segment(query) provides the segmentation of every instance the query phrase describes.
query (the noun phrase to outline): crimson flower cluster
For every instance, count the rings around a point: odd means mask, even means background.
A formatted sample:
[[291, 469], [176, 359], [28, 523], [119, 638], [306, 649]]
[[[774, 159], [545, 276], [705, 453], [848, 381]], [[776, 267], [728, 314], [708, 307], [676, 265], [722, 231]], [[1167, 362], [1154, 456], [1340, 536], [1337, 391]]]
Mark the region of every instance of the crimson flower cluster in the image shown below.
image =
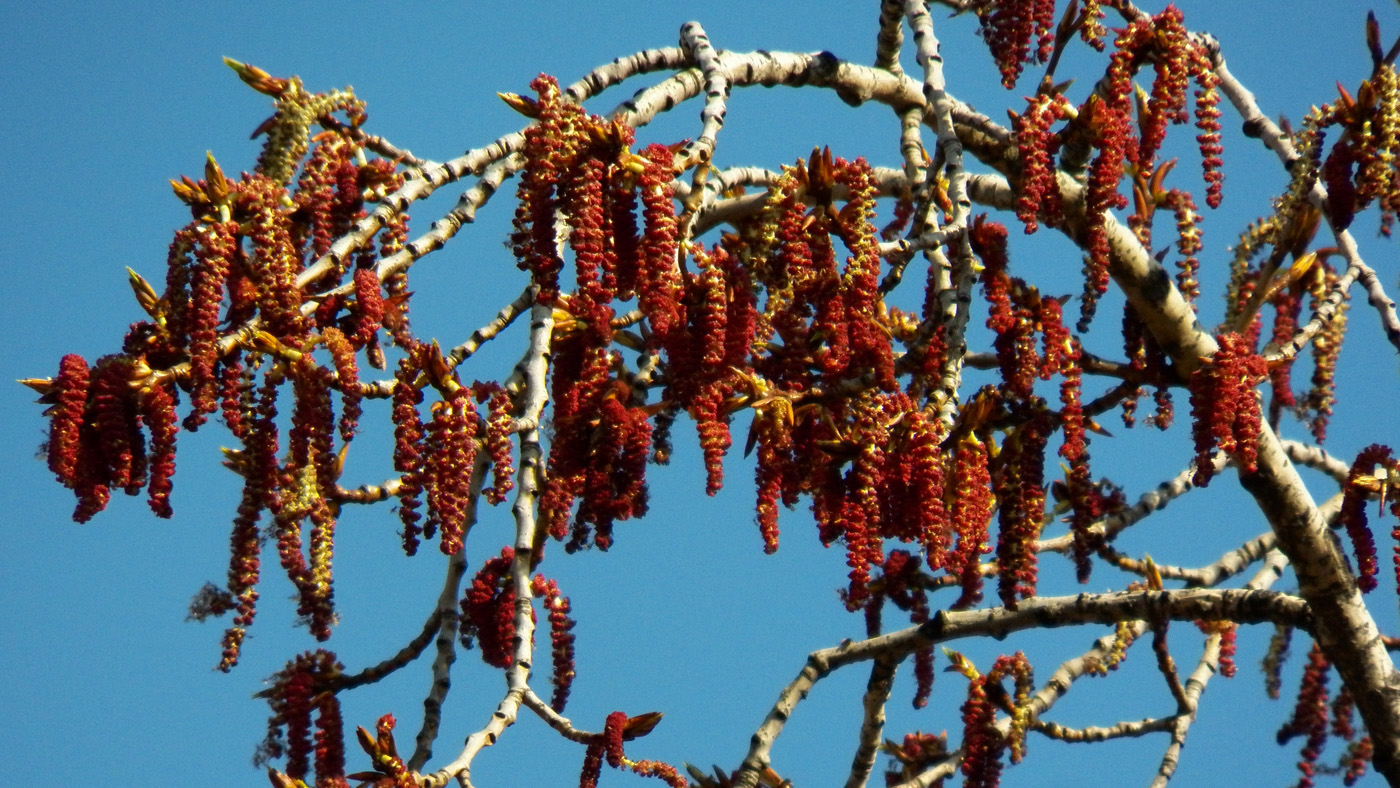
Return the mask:
[[[1196, 83], [1196, 116], [1207, 189], [1207, 204], [1216, 208], [1221, 200], [1219, 97], [1209, 52], [1187, 35], [1180, 11], [1171, 5], [1157, 16], [1136, 21], [1118, 33], [1102, 87], [1079, 108], [1068, 134], [1088, 144], [1097, 152], [1089, 167], [1086, 202], [1086, 281], [1079, 330], [1086, 330], [1096, 309], [1097, 299], [1107, 290], [1109, 251], [1105, 210], [1127, 208], [1127, 200], [1118, 190], [1125, 171], [1151, 174], [1168, 125], [1186, 123], [1186, 90], [1192, 80]], [[1148, 61], [1155, 67], [1153, 87], [1134, 128], [1133, 75]], [[1183, 223], [1186, 206], [1178, 201], [1178, 222]]]
[[979, 4], [976, 9], [980, 26], [980, 33], [997, 63], [1002, 76], [1002, 85], [1008, 89], [1014, 88], [1025, 63], [1044, 63], [1049, 58], [1054, 37], [1055, 0], [1001, 0]]
[[[1340, 687], [1334, 698], [1328, 688], [1331, 665], [1320, 646], [1314, 643], [1309, 653], [1292, 714], [1276, 734], [1280, 746], [1299, 736], [1304, 737], [1298, 767], [1302, 775], [1298, 785], [1312, 786], [1314, 777], [1319, 773], [1343, 775], [1343, 785], [1353, 786], [1367, 771], [1373, 756], [1373, 745], [1369, 736], [1361, 735], [1354, 725], [1354, 700], [1346, 686]], [[1280, 684], [1278, 671], [1287, 652], [1292, 629], [1280, 628], [1270, 645], [1269, 654], [1264, 661], [1270, 697], [1277, 699]], [[1345, 742], [1345, 749], [1339, 756], [1335, 765], [1320, 765], [1319, 761], [1330, 736]]]
[[1071, 114], [1073, 110], [1067, 99], [1060, 92], [1038, 93], [1031, 97], [1026, 110], [1013, 118], [1021, 170], [1016, 210], [1017, 216], [1024, 224], [1026, 234], [1037, 231], [1040, 216], [1053, 227], [1061, 220], [1062, 205], [1053, 158], [1061, 146], [1061, 137], [1050, 130], [1053, 125]]
[[[970, 244], [983, 263], [980, 279], [989, 308], [988, 326], [996, 334], [994, 345], [1003, 382], [997, 393], [1022, 425], [1003, 444], [1008, 451], [997, 464], [996, 492], [1000, 502], [1001, 534], [997, 550], [1000, 567], [1000, 595], [1005, 603], [1014, 607], [1016, 597], [1034, 594], [1036, 575], [1031, 543], [1039, 536], [1044, 509], [1043, 471], [1039, 470], [1052, 425], [1043, 403], [1032, 395], [1035, 379], [1049, 380], [1057, 374], [1062, 377], [1060, 423], [1064, 436], [1060, 453], [1070, 464], [1067, 482], [1072, 509], [1071, 528], [1075, 541], [1075, 559], [1081, 581], [1087, 579], [1093, 542], [1087, 528], [1114, 505], [1091, 480], [1080, 392], [1081, 371], [1079, 342], [1064, 324], [1060, 300], [1043, 297], [1035, 288], [1008, 274], [1007, 229], [978, 216], [969, 233]], [[981, 599], [975, 588], [981, 573], [963, 558], [964, 602]], [[1042, 333], [1043, 353], [1036, 350], [1036, 332]]]
[[[1380, 53], [1378, 23], [1374, 14], [1368, 14], [1366, 38], [1372, 54], [1373, 72], [1359, 86], [1354, 96], [1338, 84], [1340, 99], [1314, 110], [1307, 118], [1299, 140], [1301, 166], [1297, 167], [1290, 193], [1305, 193], [1320, 176], [1327, 187], [1329, 218], [1334, 227], [1341, 229], [1349, 226], [1356, 214], [1376, 201], [1381, 208], [1381, 232], [1390, 236], [1400, 205], [1400, 169], [1395, 166], [1396, 153], [1400, 151], [1400, 79], [1391, 60]], [[1322, 147], [1326, 129], [1336, 126], [1342, 130], [1324, 162]]]
[[[488, 559], [476, 574], [461, 601], [463, 617], [460, 636], [464, 644], [470, 646], [473, 640], [478, 645], [484, 662], [497, 668], [507, 668], [513, 664], [516, 632], [515, 616], [516, 594], [511, 576], [514, 549], [506, 546], [498, 556]], [[531, 593], [543, 599], [550, 624], [554, 692], [552, 704], [556, 711], [562, 711], [567, 701], [575, 674], [573, 620], [569, 615], [571, 608], [569, 599], [561, 594], [555, 581], [538, 574], [531, 580]]]
[[260, 746], [255, 761], [260, 764], [285, 757], [285, 777], [303, 781], [314, 767], [316, 788], [348, 788], [345, 772], [342, 720], [334, 684], [343, 669], [333, 653], [318, 649], [298, 656], [268, 680], [271, 686], [265, 693], [272, 711], [267, 736]]
[[514, 555], [513, 549], [506, 547], [499, 556], [488, 559], [477, 573], [461, 602], [463, 618], [460, 634], [464, 645], [470, 645], [474, 637], [484, 662], [498, 668], [507, 668], [514, 662], [513, 641], [515, 635], [514, 606], [516, 596], [510, 573]]
[[571, 608], [570, 599], [561, 594], [555, 581], [547, 579], [537, 574], [532, 580], [532, 593], [543, 600], [543, 604], [548, 611], [553, 669], [552, 681], [554, 689], [551, 705], [554, 710], [562, 712], [567, 702], [575, 673], [574, 654], [575, 637], [572, 633], [575, 623], [569, 615]]
[[[649, 347], [671, 349], [686, 338], [688, 295], [702, 291], [682, 277], [677, 258], [677, 225], [670, 190], [672, 152], [656, 145], [637, 156], [626, 150], [632, 139], [630, 128], [589, 115], [562, 97], [554, 79], [543, 75], [530, 84], [539, 99], [510, 97], [513, 106], [537, 120], [526, 133], [523, 155], [527, 159], [511, 241], [521, 269], [530, 271], [541, 301], [557, 309], [551, 389], [555, 429], [541, 501], [543, 528], [556, 539], [568, 538], [570, 551], [592, 544], [604, 550], [611, 544], [613, 523], [646, 513], [645, 463], [651, 447], [651, 424], [626, 383], [612, 376], [621, 359], [608, 350], [613, 338], [613, 300], [636, 299], [652, 330]], [[572, 251], [577, 287], [567, 295], [559, 292], [559, 276], [565, 264], [559, 250], [559, 217], [568, 223], [567, 246]], [[711, 395], [708, 408], [693, 408], [704, 435], [716, 409]], [[639, 237], [636, 212], [639, 194], [645, 228]], [[713, 277], [701, 280], [712, 291]], [[714, 294], [700, 300], [713, 303]]]
[[625, 757], [624, 742], [646, 735], [660, 722], [661, 714], [651, 713], [630, 717], [618, 710], [607, 715], [603, 730], [587, 738], [584, 759], [580, 775], [580, 788], [596, 788], [604, 760], [611, 767], [617, 769], [626, 768], [641, 776], [661, 779], [673, 788], [686, 788], [690, 783], [672, 766], [663, 762], [651, 760], [633, 761]]
[[[1343, 498], [1338, 517], [1338, 523], [1346, 532], [1352, 544], [1356, 562], [1357, 584], [1363, 592], [1369, 592], [1377, 586], [1378, 565], [1376, 544], [1368, 524], [1366, 509], [1370, 496], [1379, 493], [1383, 511], [1390, 486], [1400, 477], [1400, 464], [1395, 461], [1389, 448], [1379, 444], [1372, 444], [1362, 450], [1352, 465], [1343, 492]], [[1393, 514], [1400, 517], [1400, 495], [1390, 499], [1390, 507]], [[1397, 587], [1400, 587], [1400, 548], [1397, 548], [1396, 571]], [[1393, 536], [1400, 540], [1400, 526], [1393, 531]]]
[[1311, 788], [1317, 769], [1317, 762], [1326, 744], [1329, 734], [1328, 681], [1331, 665], [1319, 645], [1314, 644], [1305, 667], [1301, 685], [1292, 717], [1278, 732], [1277, 739], [1281, 745], [1298, 736], [1306, 736], [1298, 767], [1303, 776], [1299, 783], [1300, 788]]
[[[497, 384], [476, 382], [466, 387], [452, 370], [436, 344], [414, 343], [399, 363], [392, 393], [392, 417], [395, 427], [394, 466], [403, 475], [397, 492], [405, 552], [413, 556], [421, 538], [439, 536], [440, 551], [451, 556], [461, 549], [474, 482], [474, 467], [482, 451], [492, 464], [492, 486], [481, 490], [490, 504], [501, 504], [515, 483], [510, 441], [514, 431], [513, 405], [508, 391]], [[442, 396], [430, 406], [430, 419], [425, 425], [419, 406], [429, 385]], [[488, 416], [482, 419], [477, 409], [480, 404], [488, 404]], [[426, 521], [419, 525], [425, 496], [428, 515]]]
[[58, 375], [52, 380], [30, 382], [42, 394], [41, 402], [52, 405], [48, 412], [52, 420], [46, 450], [48, 465], [60, 483], [74, 491], [77, 501], [73, 519], [84, 523], [105, 508], [115, 487], [132, 496], [148, 489], [150, 508], [159, 516], [168, 518], [172, 514], [169, 501], [174, 470], [177, 426], [174, 397], [168, 385], [148, 380], [150, 370], [144, 363], [125, 354], [102, 357], [91, 370], [81, 356], [71, 354], [62, 358]]
[[[345, 95], [307, 94], [290, 82], [241, 65], [238, 71], [280, 97], [279, 112], [263, 130], [286, 136], [321, 117], [332, 130], [318, 135], [292, 192], [291, 171], [309, 147], [304, 139], [294, 159], [265, 156], [257, 172], [228, 179], [211, 155], [205, 163], [203, 179], [171, 181], [176, 196], [190, 207], [193, 220], [177, 232], [170, 246], [163, 294], [133, 271], [130, 285], [149, 319], [131, 326], [120, 354], [102, 358], [91, 370], [76, 356], [66, 357], [56, 380], [30, 382], [56, 403], [49, 442], [51, 469], [79, 498], [75, 519], [85, 521], [104, 508], [114, 487], [133, 495], [148, 488], [153, 511], [170, 516], [177, 426], [176, 386], [188, 392], [189, 408], [182, 426], [194, 431], [216, 412], [242, 446], [228, 453], [227, 465], [244, 478], [244, 490], [233, 526], [227, 587], [197, 599], [198, 614], [237, 613], [224, 638], [220, 669], [229, 670], [237, 661], [246, 630], [255, 616], [261, 547], [260, 518], [268, 512], [281, 565], [297, 591], [298, 611], [318, 639], [328, 638], [334, 619], [331, 569], [341, 461], [335, 443], [348, 444], [357, 432], [362, 397], [358, 353], [377, 363], [379, 326], [392, 318], [403, 324], [404, 298], [390, 308], [382, 297], [372, 252], [360, 252], [352, 298], [329, 293], [304, 310], [309, 292], [337, 289], [347, 272], [338, 264], [329, 265], [314, 281], [298, 284], [309, 263], [329, 251], [329, 242], [365, 215], [364, 203], [403, 183], [392, 162], [365, 160], [347, 128], [330, 122], [330, 113], [360, 106]], [[393, 249], [405, 235], [405, 215], [389, 220], [380, 233], [381, 252]], [[291, 389], [290, 428], [283, 437], [278, 399], [282, 390]], [[248, 327], [233, 343], [221, 335], [221, 326]], [[338, 419], [332, 402], [337, 391], [342, 402]], [[329, 361], [315, 358], [321, 345]], [[294, 124], [282, 115], [300, 112]]]
[[[1124, 349], [1130, 368], [1145, 381], [1155, 384], [1154, 400], [1156, 405], [1156, 411], [1146, 418], [1145, 422], [1162, 430], [1168, 429], [1174, 418], [1174, 406], [1169, 385], [1175, 376], [1167, 356], [1140, 318], [1135, 307], [1130, 303], [1125, 305], [1123, 321]], [[1145, 393], [1143, 386], [1135, 386], [1124, 398], [1122, 404], [1122, 419], [1125, 426], [1132, 427], [1136, 422], [1136, 412], [1138, 401]]]
[[[962, 655], [953, 654], [954, 667], [970, 679], [967, 699], [962, 706], [963, 734], [963, 762], [961, 768], [965, 778], [964, 785], [980, 788], [996, 788], [1000, 780], [1003, 753], [1010, 748], [1012, 764], [1019, 763], [1024, 755], [1024, 739], [1029, 720], [1029, 702], [1034, 686], [1032, 669], [1024, 654], [1019, 652], [999, 657], [986, 675], [980, 675]], [[999, 704], [1007, 706], [1012, 716], [1010, 732], [1004, 737], [997, 728], [996, 717]], [[1009, 697], [1002, 685], [1005, 678], [1013, 678], [1015, 686], [1014, 693]]]
[[1193, 484], [1206, 487], [1214, 474], [1213, 455], [1217, 449], [1230, 455], [1243, 472], [1254, 472], [1257, 441], [1261, 428], [1260, 399], [1255, 387], [1267, 377], [1268, 371], [1264, 359], [1253, 352], [1247, 340], [1239, 334], [1227, 332], [1216, 337], [1220, 348], [1215, 356], [1194, 371], [1190, 379], [1193, 431], [1197, 455]]
[[[921, 560], [906, 550], [896, 549], [884, 558], [882, 576], [870, 582], [868, 586], [871, 596], [864, 608], [868, 636], [873, 637], [880, 634], [883, 602], [887, 599], [901, 609], [909, 612], [911, 624], [922, 624], [929, 620], [930, 610], [925, 586], [929, 579], [920, 569]], [[914, 668], [916, 688], [913, 704], [914, 708], [924, 708], [931, 694], [934, 680], [934, 657], [932, 645], [916, 650]]]

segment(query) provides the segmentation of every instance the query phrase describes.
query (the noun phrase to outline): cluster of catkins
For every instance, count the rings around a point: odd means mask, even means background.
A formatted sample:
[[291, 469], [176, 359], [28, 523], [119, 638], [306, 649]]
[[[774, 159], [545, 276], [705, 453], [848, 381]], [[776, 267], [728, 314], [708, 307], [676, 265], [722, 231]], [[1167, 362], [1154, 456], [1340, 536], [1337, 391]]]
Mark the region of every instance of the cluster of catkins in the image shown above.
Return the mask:
[[[1063, 303], [1010, 274], [1006, 227], [980, 217], [967, 228], [976, 282], [986, 303], [999, 378], [951, 410], [938, 407], [957, 391], [939, 391], [964, 348], [951, 346], [937, 266], [931, 267], [921, 316], [887, 308], [875, 204], [880, 191], [871, 165], [817, 149], [773, 178], [758, 209], [712, 245], [689, 240], [695, 205], [679, 210], [674, 192], [676, 148], [653, 144], [633, 153], [633, 129], [587, 113], [543, 75], [530, 84], [536, 98], [505, 97], [533, 122], [526, 131], [510, 248], [554, 317], [550, 351], [551, 437], [540, 490], [536, 563], [548, 538], [572, 550], [611, 547], [616, 524], [647, 513], [646, 464], [669, 459], [671, 425], [684, 413], [695, 423], [710, 495], [720, 490], [734, 412], [753, 412], [747, 450], [756, 453], [756, 519], [765, 551], [779, 547], [778, 510], [809, 499], [823, 545], [842, 544], [849, 572], [841, 598], [877, 634], [886, 601], [921, 623], [930, 617], [929, 591], [956, 585], [955, 609], [982, 601], [984, 577], [996, 576], [998, 599], [1008, 608], [1037, 593], [1036, 543], [1047, 520], [1047, 488], [1061, 486], [1079, 579], [1086, 580], [1102, 537], [1093, 525], [1123, 504], [1119, 493], [1091, 476], [1082, 379], [1085, 353], [1063, 317]], [[65, 355], [56, 378], [31, 382], [51, 407], [48, 466], [77, 497], [76, 519], [84, 522], [107, 505], [112, 489], [148, 494], [155, 513], [170, 517], [178, 399], [188, 400], [183, 426], [194, 431], [216, 414], [240, 444], [226, 462], [243, 479], [226, 585], [200, 592], [195, 615], [234, 613], [219, 667], [232, 668], [256, 611], [262, 544], [269, 536], [314, 637], [326, 640], [334, 620], [331, 565], [339, 506], [396, 497], [406, 553], [435, 537], [443, 554], [460, 553], [478, 493], [498, 505], [513, 487], [518, 390], [460, 377], [459, 359], [410, 331], [405, 269], [385, 263], [405, 248], [407, 215], [366, 209], [404, 184], [395, 161], [365, 155], [362, 104], [349, 91], [314, 94], [245, 64], [231, 64], [251, 86], [277, 99], [256, 171], [228, 179], [210, 156], [203, 177], [171, 183], [194, 217], [172, 240], [163, 293], [133, 273], [133, 287], [149, 318], [132, 326], [120, 352], [94, 362]], [[1176, 221], [1180, 292], [1194, 300], [1200, 241], [1195, 201], [1163, 183], [1173, 164], [1156, 160], [1169, 125], [1186, 123], [1191, 83], [1209, 207], [1221, 201], [1218, 81], [1205, 40], [1188, 36], [1179, 11], [1172, 7], [1115, 31], [1105, 79], [1076, 107], [1048, 78], [1014, 120], [1016, 215], [1027, 232], [1065, 223], [1059, 171], [1085, 171], [1085, 288], [1077, 330], [1085, 332], [1108, 282], [1110, 210], [1128, 207], [1121, 183], [1133, 186], [1132, 232], [1147, 246], [1156, 210], [1170, 210]], [[1339, 227], [1372, 200], [1390, 223], [1400, 207], [1394, 153], [1400, 146], [1400, 81], [1372, 42], [1375, 70], [1357, 93], [1311, 113], [1297, 139], [1300, 165], [1276, 215], [1241, 240], [1219, 352], [1189, 377], [1199, 486], [1209, 483], [1218, 451], [1250, 471], [1263, 414], [1258, 384], [1272, 382], [1271, 416], [1285, 406], [1307, 414], [1320, 441], [1325, 431], [1343, 310], [1317, 334], [1312, 392], [1294, 397], [1285, 360], [1271, 365], [1260, 350], [1262, 305], [1274, 305], [1273, 346], [1293, 340], [1306, 292], [1315, 310], [1336, 276], [1320, 255], [1279, 275], [1283, 252], [1301, 253], [1319, 219], [1302, 198], [1320, 178], [1332, 193], [1330, 220]], [[309, 774], [314, 723], [317, 784], [344, 784], [334, 657], [320, 650], [298, 658], [273, 680], [273, 726], [265, 754], [287, 758], [286, 780]], [[1009, 88], [1027, 63], [1054, 63], [1073, 33], [1103, 48], [1100, 2], [1071, 3], [1057, 28], [1050, 0], [1005, 0], [977, 5], [983, 35]], [[970, 785], [996, 785], [1005, 748], [1018, 760], [1030, 666], [1022, 655], [1001, 658], [986, 677], [958, 662], [970, 680], [963, 768]], [[464, 634], [494, 667], [510, 667], [516, 623], [515, 555], [509, 548], [480, 566], [461, 603]], [[347, 491], [338, 481], [367, 396], [392, 399], [394, 483]], [[1155, 426], [1170, 424], [1176, 372], [1131, 307], [1122, 322], [1129, 383], [1120, 391], [1129, 425], [1145, 384], [1156, 388]], [[1372, 446], [1353, 469], [1341, 519], [1355, 546], [1362, 588], [1375, 586], [1376, 559], [1363, 505], [1397, 470], [1387, 450]], [[556, 708], [564, 707], [574, 670], [571, 607], [554, 582], [538, 574], [528, 584], [549, 613]], [[625, 760], [620, 742], [646, 725], [616, 712], [588, 743], [581, 784], [595, 784], [602, 761], [684, 785], [669, 765]], [[392, 718], [360, 736], [381, 781], [408, 779], [392, 745]], [[901, 775], [946, 751], [943, 740], [916, 735], [895, 751]], [[1016, 680], [1012, 738], [996, 733], [993, 703], [1004, 677]], [[385, 370], [385, 341], [396, 347], [397, 367], [385, 386], [360, 381], [362, 363]], [[916, 655], [917, 706], [930, 694], [934, 655]], [[1044, 477], [1047, 451], [1057, 443], [1067, 476], [1053, 486]], [[1317, 738], [1317, 718], [1299, 712], [1287, 732]], [[906, 194], [889, 231], [898, 233], [917, 211]], [[1134, 75], [1151, 65], [1152, 89], [1136, 95]], [[1058, 406], [1036, 394], [1038, 383], [1058, 382]], [[1269, 244], [1276, 255], [1253, 269], [1249, 259]], [[1325, 130], [1343, 130], [1324, 160]], [[347, 235], [361, 241], [350, 253], [335, 247]]]

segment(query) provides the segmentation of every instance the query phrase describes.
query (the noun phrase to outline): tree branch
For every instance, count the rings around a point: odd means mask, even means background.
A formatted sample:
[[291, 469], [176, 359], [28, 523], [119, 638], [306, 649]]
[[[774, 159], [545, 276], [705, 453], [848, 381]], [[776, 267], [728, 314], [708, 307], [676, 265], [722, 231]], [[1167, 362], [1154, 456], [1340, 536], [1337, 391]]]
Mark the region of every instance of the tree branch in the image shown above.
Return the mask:
[[751, 746], [734, 778], [735, 786], [756, 786], [757, 776], [769, 765], [771, 748], [795, 709], [817, 683], [833, 671], [855, 663], [880, 658], [902, 659], [918, 649], [963, 638], [981, 636], [999, 639], [1018, 631], [1084, 624], [1142, 620], [1227, 620], [1239, 623], [1279, 622], [1312, 632], [1316, 624], [1306, 602], [1297, 597], [1273, 591], [1188, 589], [1167, 591], [1125, 592], [1057, 597], [1034, 597], [1020, 601], [1015, 611], [1003, 607], [969, 611], [940, 611], [930, 622], [904, 630], [813, 652], [795, 680], [782, 690], [776, 703], [752, 738]]

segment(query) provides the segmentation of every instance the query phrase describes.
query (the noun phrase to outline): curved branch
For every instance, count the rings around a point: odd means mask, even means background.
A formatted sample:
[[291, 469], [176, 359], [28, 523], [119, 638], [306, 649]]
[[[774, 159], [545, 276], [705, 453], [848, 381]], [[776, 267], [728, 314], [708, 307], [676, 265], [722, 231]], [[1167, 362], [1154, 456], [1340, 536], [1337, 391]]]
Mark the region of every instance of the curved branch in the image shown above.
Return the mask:
[[706, 102], [701, 114], [702, 128], [701, 135], [677, 153], [673, 166], [678, 171], [684, 171], [697, 164], [705, 165], [711, 161], [717, 141], [717, 134], [723, 125], [726, 112], [726, 100], [729, 90], [729, 80], [721, 69], [718, 56], [699, 22], [691, 21], [682, 26], [680, 33], [681, 44], [688, 57], [703, 75]]
[[918, 649], [962, 638], [980, 636], [1000, 639], [1017, 631], [1083, 624], [1146, 620], [1227, 620], [1239, 623], [1281, 622], [1311, 632], [1318, 626], [1306, 602], [1295, 596], [1271, 591], [1196, 589], [1124, 592], [1056, 597], [1035, 597], [1020, 601], [1015, 611], [1002, 607], [970, 611], [940, 611], [930, 622], [896, 632], [813, 652], [795, 680], [780, 692], [778, 700], [752, 738], [750, 748], [734, 778], [735, 786], [756, 786], [757, 776], [769, 765], [771, 748], [795, 709], [817, 683], [832, 672], [855, 663], [880, 658], [902, 659]]

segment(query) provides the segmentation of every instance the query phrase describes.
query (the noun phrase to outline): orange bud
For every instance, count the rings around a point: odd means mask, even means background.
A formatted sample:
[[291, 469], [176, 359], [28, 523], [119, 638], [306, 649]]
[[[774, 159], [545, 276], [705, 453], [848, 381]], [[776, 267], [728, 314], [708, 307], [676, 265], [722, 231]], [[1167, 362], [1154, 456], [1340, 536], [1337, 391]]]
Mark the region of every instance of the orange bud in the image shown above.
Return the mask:
[[149, 315], [154, 318], [158, 317], [157, 305], [161, 299], [150, 283], [128, 266], [129, 284], [141, 308]]
[[356, 731], [357, 739], [361, 747], [373, 759], [378, 757], [379, 749], [377, 741], [374, 735], [362, 726], [358, 726]]
[[28, 387], [37, 392], [42, 396], [48, 396], [56, 391], [53, 378], [30, 378], [28, 379], [19, 379], [18, 382]]
[[540, 113], [539, 104], [536, 100], [514, 93], [506, 93], [498, 92], [497, 95], [510, 107], [521, 114], [529, 118], [538, 118]]
[[663, 716], [661, 712], [650, 712], [628, 718], [623, 727], [623, 740], [632, 740], [647, 735], [659, 724]]
[[185, 176], [181, 176], [181, 181], [169, 180], [170, 184], [178, 199], [188, 205], [193, 205], [204, 202], [209, 202], [203, 190], [197, 183]]
[[248, 63], [241, 63], [225, 56], [224, 63], [234, 70], [245, 83], [262, 93], [276, 97], [280, 96], [287, 88], [289, 83], [286, 79], [273, 77], [265, 71]]
[[206, 161], [204, 169], [207, 186], [206, 192], [212, 202], [220, 203], [227, 199], [230, 189], [225, 176], [211, 152], [206, 152]]

